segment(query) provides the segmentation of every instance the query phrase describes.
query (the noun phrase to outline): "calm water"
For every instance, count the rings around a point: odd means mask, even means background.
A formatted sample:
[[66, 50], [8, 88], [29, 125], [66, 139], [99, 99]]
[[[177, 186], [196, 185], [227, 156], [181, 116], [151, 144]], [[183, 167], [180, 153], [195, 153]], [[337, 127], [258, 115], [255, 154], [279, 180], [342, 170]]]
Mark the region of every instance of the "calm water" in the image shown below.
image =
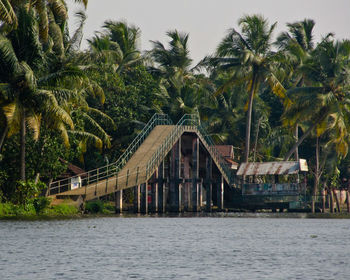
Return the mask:
[[24, 222], [0, 221], [0, 279], [96, 279], [100, 280], [107, 279], [328, 279], [350, 279], [350, 220], [338, 220], [254, 218], [116, 218]]

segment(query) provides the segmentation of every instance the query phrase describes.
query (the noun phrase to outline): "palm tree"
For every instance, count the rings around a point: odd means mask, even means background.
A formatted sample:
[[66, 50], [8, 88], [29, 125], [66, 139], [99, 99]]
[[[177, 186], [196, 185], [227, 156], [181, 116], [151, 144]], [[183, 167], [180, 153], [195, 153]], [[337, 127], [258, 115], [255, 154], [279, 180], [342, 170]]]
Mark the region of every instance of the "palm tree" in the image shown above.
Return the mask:
[[12, 5], [12, 1], [8, 0], [0, 0], [0, 22], [2, 22], [8, 25], [11, 25], [16, 28], [17, 26], [17, 18]]
[[120, 21], [106, 21], [103, 26], [105, 32], [96, 34], [92, 39], [88, 40], [93, 57], [92, 58], [93, 61], [103, 61], [103, 64], [113, 65], [115, 71], [118, 73], [122, 72], [124, 68], [141, 62], [142, 57], [139, 49], [140, 29], [132, 25], [128, 25], [126, 22]]
[[258, 93], [261, 83], [267, 82], [271, 85], [273, 92], [283, 98], [285, 97], [277, 78], [273, 74], [273, 70], [275, 54], [271, 49], [272, 34], [276, 26], [276, 23], [270, 26], [265, 18], [259, 15], [245, 16], [240, 19], [238, 23], [241, 28], [241, 33], [234, 29], [230, 29], [226, 37], [222, 40], [217, 49], [215, 57], [209, 57], [203, 60], [203, 64], [209, 65], [222, 71], [229, 71], [231, 77], [218, 89], [217, 94], [223, 93], [226, 89], [235, 84], [246, 82], [248, 92], [248, 96], [246, 122], [245, 149], [244, 162], [248, 162], [250, 148], [251, 128], [252, 113], [254, 96]]
[[[284, 32], [279, 35], [275, 44], [278, 46], [281, 51], [285, 61], [284, 66], [288, 68], [289, 75], [288, 75], [287, 79], [292, 82], [292, 86], [296, 86], [301, 87], [305, 85], [305, 75], [299, 70], [304, 64], [306, 60], [311, 54], [314, 48], [313, 33], [313, 29], [315, 25], [314, 21], [310, 19], [303, 19], [305, 20], [287, 24], [288, 30], [290, 32]], [[296, 122], [294, 133], [295, 141], [298, 142], [298, 134], [299, 126]], [[295, 153], [295, 158], [297, 161], [299, 157], [298, 152], [298, 148], [296, 148]]]
[[164, 102], [162, 106], [162, 110], [171, 115], [172, 119], [179, 119], [185, 113], [195, 114], [199, 115], [202, 107], [209, 96], [211, 86], [208, 79], [202, 75], [195, 75], [190, 67], [192, 60], [189, 55], [189, 50], [188, 46], [189, 34], [183, 33], [176, 30], [166, 32], [170, 40], [168, 48], [159, 41], [151, 41], [154, 47], [148, 52], [148, 56], [151, 57], [155, 65], [149, 67], [149, 71], [160, 80], [160, 87]]
[[[21, 150], [20, 154], [21, 162], [20, 174], [22, 180], [26, 180], [25, 171], [25, 149], [26, 125], [33, 129], [35, 139], [39, 138], [40, 126], [43, 121], [48, 128], [60, 131], [65, 144], [69, 146], [68, 133], [74, 133], [81, 137], [93, 138], [97, 146], [102, 147], [102, 142], [109, 146], [109, 138], [100, 126], [92, 133], [81, 131], [70, 132], [67, 128], [73, 129], [74, 125], [71, 117], [72, 105], [75, 111], [78, 107], [86, 113], [85, 120], [90, 113], [97, 115], [98, 111], [88, 107], [83, 96], [92, 92], [103, 96], [85, 76], [82, 70], [65, 59], [65, 52], [58, 56], [54, 48], [43, 51], [43, 45], [40, 41], [35, 12], [24, 7], [17, 7], [18, 28], [11, 30], [6, 37], [0, 35], [0, 80], [1, 84], [0, 91], [0, 100], [1, 112], [7, 117], [1, 140], [5, 135], [9, 136], [20, 131], [20, 140]], [[90, 127], [94, 128], [93, 120], [90, 116]], [[103, 137], [103, 141], [93, 133]], [[102, 112], [98, 117], [104, 116]]]
[[[4, 132], [7, 132], [9, 136], [20, 129], [20, 143], [21, 147], [20, 151], [21, 165], [20, 171], [21, 179], [25, 181], [25, 149], [26, 123], [34, 130], [34, 136], [36, 139], [39, 135], [40, 122], [42, 113], [51, 113], [51, 117], [59, 118], [63, 122], [73, 127], [73, 124], [69, 115], [59, 107], [56, 100], [50, 91], [41, 90], [37, 86], [37, 77], [35, 73], [39, 72], [45, 62], [44, 55], [39, 39], [39, 35], [36, 26], [36, 21], [33, 11], [28, 11], [24, 6], [17, 9], [18, 28], [11, 31], [7, 34], [8, 39], [0, 34], [0, 59], [1, 63], [0, 72], [0, 79], [2, 83], [1, 89], [3, 96], [2, 105], [2, 109], [7, 119]], [[62, 123], [56, 123], [58, 129], [63, 127]]]
[[349, 105], [350, 99], [349, 90], [350, 72], [348, 67], [350, 54], [350, 41], [333, 41], [328, 35], [317, 47], [301, 68], [301, 70], [307, 80], [312, 82], [312, 86], [298, 87], [287, 91], [287, 94], [293, 98], [293, 103], [284, 114], [284, 122], [290, 125], [294, 125], [303, 121], [310, 123], [309, 127], [286, 155], [285, 160], [289, 159], [293, 152], [311, 132], [316, 130], [316, 136], [320, 137], [325, 131], [333, 130], [333, 137], [330, 142], [335, 145], [336, 151], [339, 156], [345, 156], [348, 151], [348, 139], [349, 135], [347, 126], [349, 118]]

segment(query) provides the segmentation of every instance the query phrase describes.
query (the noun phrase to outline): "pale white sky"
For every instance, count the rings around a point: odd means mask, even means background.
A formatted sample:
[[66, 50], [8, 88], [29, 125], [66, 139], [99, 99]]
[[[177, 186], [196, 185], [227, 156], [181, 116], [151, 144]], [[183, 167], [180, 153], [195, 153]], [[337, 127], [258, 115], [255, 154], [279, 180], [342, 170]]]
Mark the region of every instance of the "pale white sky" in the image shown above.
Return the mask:
[[[142, 33], [141, 38], [141, 46], [143, 51], [151, 48], [150, 40], [157, 40], [167, 43], [166, 31], [176, 29], [190, 34], [189, 45], [192, 59], [197, 62], [206, 55], [212, 53], [229, 28], [237, 28], [237, 20], [244, 15], [259, 13], [269, 19], [270, 23], [278, 22], [275, 36], [286, 29], [285, 23], [310, 18], [316, 20], [315, 33], [315, 39], [319, 40], [322, 36], [333, 31], [338, 39], [350, 38], [350, 0], [239, 0], [140, 0], [89, 0], [87, 12], [88, 19], [85, 26], [84, 37], [82, 48], [87, 48], [86, 39], [92, 37], [95, 31], [101, 31], [104, 20], [124, 20], [139, 27]], [[70, 11], [70, 26], [74, 27], [75, 21], [73, 15], [80, 7], [71, 0], [67, 0]]]

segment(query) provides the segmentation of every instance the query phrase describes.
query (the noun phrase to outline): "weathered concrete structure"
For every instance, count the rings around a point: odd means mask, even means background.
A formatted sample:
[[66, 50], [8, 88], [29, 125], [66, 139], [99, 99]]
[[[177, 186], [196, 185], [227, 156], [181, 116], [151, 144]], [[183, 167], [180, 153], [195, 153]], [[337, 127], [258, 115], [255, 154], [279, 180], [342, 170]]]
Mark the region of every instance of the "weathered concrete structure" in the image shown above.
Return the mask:
[[108, 165], [85, 173], [81, 186], [73, 190], [71, 184], [72, 178], [54, 182], [49, 187], [49, 195], [57, 199], [82, 197], [85, 201], [97, 199], [100, 197], [115, 193], [116, 212], [121, 212], [123, 208], [123, 190], [132, 188], [134, 199], [133, 207], [135, 213], [154, 213], [192, 211], [196, 212], [204, 209], [210, 213], [214, 204], [220, 210], [224, 209], [224, 189], [232, 186], [232, 159], [225, 159], [201, 126], [198, 117], [191, 115], [185, 115], [176, 125], [172, 125], [167, 115], [156, 115], [150, 121], [117, 162]]

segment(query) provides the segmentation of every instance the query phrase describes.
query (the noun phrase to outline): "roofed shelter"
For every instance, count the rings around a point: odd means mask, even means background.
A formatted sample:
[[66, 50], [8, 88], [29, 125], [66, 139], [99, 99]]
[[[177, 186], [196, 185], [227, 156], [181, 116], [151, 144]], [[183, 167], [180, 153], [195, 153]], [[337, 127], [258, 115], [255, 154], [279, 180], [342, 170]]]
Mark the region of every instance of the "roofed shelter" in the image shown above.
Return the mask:
[[[297, 195], [305, 190], [305, 182], [300, 180], [299, 174], [304, 175], [308, 170], [306, 159], [301, 159], [297, 161], [263, 162], [241, 163], [236, 175], [242, 177], [242, 195]], [[288, 176], [288, 182], [280, 182], [279, 177], [284, 175]]]

